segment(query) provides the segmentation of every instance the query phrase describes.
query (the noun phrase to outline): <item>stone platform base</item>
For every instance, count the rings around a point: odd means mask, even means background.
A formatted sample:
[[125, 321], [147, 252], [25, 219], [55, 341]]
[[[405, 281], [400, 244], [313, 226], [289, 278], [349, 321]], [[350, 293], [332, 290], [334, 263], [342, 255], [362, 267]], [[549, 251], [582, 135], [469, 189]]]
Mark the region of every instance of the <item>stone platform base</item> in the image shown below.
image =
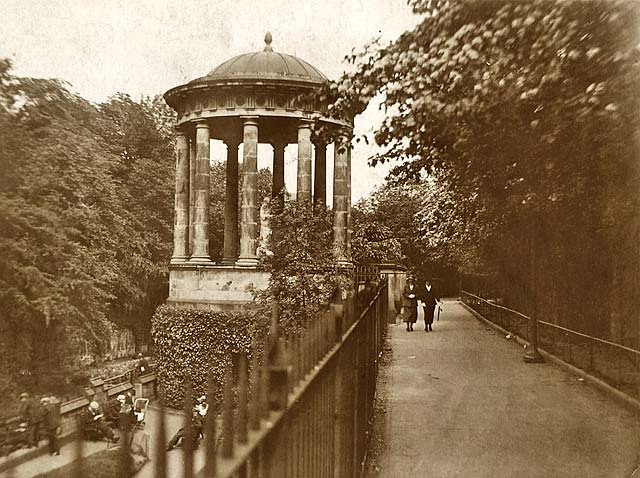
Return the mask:
[[253, 301], [253, 292], [257, 290], [266, 289], [268, 285], [269, 273], [261, 269], [244, 267], [240, 268], [233, 265], [198, 265], [187, 263], [183, 264], [171, 264], [169, 278], [169, 296], [166, 304], [177, 306], [210, 310], [232, 310], [242, 308]]

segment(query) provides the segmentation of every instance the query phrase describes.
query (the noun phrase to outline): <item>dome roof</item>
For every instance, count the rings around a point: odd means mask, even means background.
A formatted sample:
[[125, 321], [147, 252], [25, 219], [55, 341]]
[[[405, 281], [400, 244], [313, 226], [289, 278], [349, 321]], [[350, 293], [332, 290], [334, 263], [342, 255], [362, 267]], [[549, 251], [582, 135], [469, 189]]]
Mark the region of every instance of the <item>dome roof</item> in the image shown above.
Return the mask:
[[300, 81], [314, 83], [323, 83], [328, 81], [327, 77], [316, 68], [307, 62], [292, 55], [274, 52], [271, 46], [272, 36], [268, 32], [265, 37], [266, 46], [263, 51], [242, 54], [234, 57], [220, 64], [205, 76], [194, 81], [225, 79], [252, 79], [263, 80], [267, 79]]

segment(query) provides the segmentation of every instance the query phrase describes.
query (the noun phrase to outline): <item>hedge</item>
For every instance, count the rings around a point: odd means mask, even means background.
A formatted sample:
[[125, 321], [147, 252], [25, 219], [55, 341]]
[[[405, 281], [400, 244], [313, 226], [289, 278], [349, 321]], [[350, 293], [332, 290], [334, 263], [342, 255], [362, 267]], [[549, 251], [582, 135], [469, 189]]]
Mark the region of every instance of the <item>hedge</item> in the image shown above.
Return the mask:
[[158, 384], [166, 406], [181, 408], [184, 394], [185, 379], [190, 376], [196, 397], [205, 393], [208, 374], [212, 370], [217, 386], [217, 399], [221, 397], [224, 372], [229, 365], [232, 355], [239, 352], [250, 352], [253, 345], [258, 351], [267, 334], [269, 323], [269, 316], [261, 307], [240, 312], [226, 312], [189, 309], [166, 305], [162, 305], [156, 311], [152, 319], [152, 335], [156, 348]]

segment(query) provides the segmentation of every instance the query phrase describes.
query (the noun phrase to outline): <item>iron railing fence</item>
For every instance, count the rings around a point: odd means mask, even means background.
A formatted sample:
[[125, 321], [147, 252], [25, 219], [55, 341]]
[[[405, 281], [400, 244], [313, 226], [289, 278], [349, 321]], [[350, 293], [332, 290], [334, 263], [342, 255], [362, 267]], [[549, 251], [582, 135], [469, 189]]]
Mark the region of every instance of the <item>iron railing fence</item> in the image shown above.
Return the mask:
[[377, 266], [357, 266], [355, 269], [355, 279], [357, 286], [356, 290], [360, 290], [365, 284], [372, 282], [377, 282], [380, 278], [380, 268]]
[[[304, 335], [287, 339], [279, 336], [277, 304], [273, 310], [271, 331], [266, 341], [263, 356], [242, 354], [235, 360], [237, 371], [228, 369], [225, 374], [222, 404], [210, 403], [204, 426], [205, 467], [196, 473], [194, 469], [194, 453], [196, 437], [190, 419], [185, 420], [182, 477], [263, 478], [354, 478], [362, 475], [368, 444], [368, 432], [373, 416], [377, 374], [386, 326], [387, 281], [378, 279], [374, 294], [366, 306], [358, 311], [355, 294], [330, 304], [324, 313], [314, 320]], [[161, 406], [158, 431], [151, 439], [151, 459], [155, 478], [168, 478], [166, 449], [165, 412]], [[131, 477], [133, 473], [129, 452], [130, 437], [126, 434], [120, 441], [122, 450], [118, 477]], [[186, 380], [184, 415], [190, 418], [194, 403], [191, 383]], [[75, 460], [74, 478], [93, 477], [92, 470], [83, 470], [80, 458]], [[214, 379], [210, 377], [206, 396], [215, 397]], [[82, 439], [76, 440], [77, 457], [82, 454]]]
[[[584, 371], [601, 379], [618, 389], [637, 399], [640, 398], [640, 351], [629, 347], [585, 334], [551, 323], [538, 320], [538, 344], [541, 349]], [[490, 301], [466, 291], [461, 291], [463, 302], [487, 319], [513, 334], [530, 341], [529, 317], [521, 313]]]

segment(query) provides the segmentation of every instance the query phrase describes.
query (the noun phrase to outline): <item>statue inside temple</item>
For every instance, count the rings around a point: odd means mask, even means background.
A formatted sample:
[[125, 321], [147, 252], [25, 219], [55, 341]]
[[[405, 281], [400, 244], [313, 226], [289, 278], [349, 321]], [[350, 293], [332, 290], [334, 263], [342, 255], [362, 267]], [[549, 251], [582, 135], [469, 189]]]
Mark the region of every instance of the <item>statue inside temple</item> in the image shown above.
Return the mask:
[[273, 252], [268, 249], [268, 242], [271, 235], [271, 223], [270, 225], [272, 214], [269, 197], [265, 197], [260, 208], [260, 232], [259, 245], [257, 249], [257, 255], [259, 258], [263, 256], [272, 256]]

